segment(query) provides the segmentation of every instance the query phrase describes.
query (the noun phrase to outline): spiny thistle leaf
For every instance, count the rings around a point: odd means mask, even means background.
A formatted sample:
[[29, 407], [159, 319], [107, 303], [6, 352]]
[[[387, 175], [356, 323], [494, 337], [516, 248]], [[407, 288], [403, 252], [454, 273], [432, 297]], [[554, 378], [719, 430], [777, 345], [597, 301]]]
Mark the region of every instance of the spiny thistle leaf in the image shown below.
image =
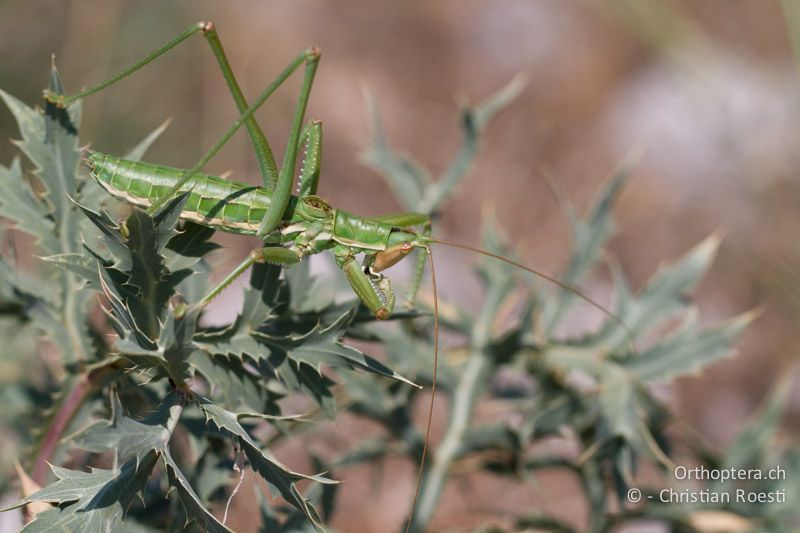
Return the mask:
[[770, 456], [774, 446], [773, 442], [789, 399], [796, 373], [794, 372], [786, 375], [774, 386], [758, 410], [744, 426], [726, 451], [723, 457], [722, 467], [743, 468], [761, 466], [774, 466], [774, 464], [765, 464], [764, 460]]
[[193, 268], [202, 257], [220, 248], [220, 245], [209, 240], [214, 234], [214, 229], [187, 221], [176, 236], [175, 234], [167, 243], [164, 252], [167, 257], [167, 266], [170, 271], [176, 271]]
[[[10, 169], [0, 168], [1, 188], [10, 188], [0, 201], [0, 213], [18, 222], [19, 228], [36, 238], [45, 256], [80, 252], [78, 233], [79, 218], [69, 198], [78, 196], [82, 181], [77, 172], [80, 153], [77, 147], [77, 125], [80, 120], [80, 104], [75, 104], [63, 110], [47, 105], [43, 113], [33, 109], [1, 90], [0, 95], [17, 120], [23, 140], [16, 144], [34, 165], [41, 194], [34, 193], [29, 182], [23, 178], [18, 161]], [[71, 273], [63, 273], [56, 287], [49, 287], [49, 295], [36, 307], [47, 320], [40, 324], [46, 335], [51, 338], [68, 362], [88, 359], [92, 351], [86, 324], [81, 322], [81, 312], [90, 297], [86, 294], [76, 294], [80, 284]], [[51, 72], [50, 90], [56, 92], [63, 89], [54, 67]], [[48, 283], [46, 276], [40, 276], [40, 285]]]
[[299, 474], [290, 470], [283, 465], [267, 451], [262, 450], [252, 439], [249, 434], [239, 423], [237, 415], [220, 407], [209, 400], [201, 397], [199, 406], [208, 421], [212, 422], [216, 427], [237, 439], [253, 468], [270, 486], [275, 488], [285, 499], [304, 513], [310, 522], [321, 528], [321, 519], [309, 501], [303, 497], [294, 484], [297, 480], [306, 479], [325, 484], [337, 482], [324, 477]]
[[[433, 350], [433, 344], [430, 339], [416, 336], [403, 329], [375, 328], [375, 334], [386, 347], [389, 358], [395, 369], [402, 374], [416, 376], [416, 381], [420, 383], [431, 383], [433, 376], [432, 358]], [[437, 374], [438, 382], [437, 386], [449, 389], [457, 382], [457, 372], [446, 360], [440, 360]]]
[[[663, 322], [686, 310], [687, 306], [686, 295], [695, 288], [710, 265], [716, 253], [720, 240], [718, 235], [712, 234], [685, 254], [682, 258], [670, 265], [662, 266], [650, 280], [638, 295], [624, 297], [627, 292], [624, 284], [618, 284], [623, 290], [618, 307], [618, 317], [634, 335], [643, 335]], [[626, 331], [619, 327], [619, 324], [609, 320], [595, 338], [590, 339], [589, 343], [611, 351], [619, 350], [626, 347], [630, 341]]]
[[462, 140], [460, 148], [448, 167], [436, 181], [428, 186], [416, 206], [408, 208], [427, 214], [434, 213], [455, 190], [457, 186], [467, 174], [478, 153], [480, 136], [484, 128], [495, 114], [504, 109], [514, 101], [527, 84], [523, 76], [516, 76], [506, 85], [485, 101], [473, 108], [468, 106], [462, 110], [461, 122], [462, 126]]
[[[101, 288], [111, 307], [110, 312], [106, 312], [112, 324], [120, 337], [118, 344], [122, 343], [128, 351], [136, 353], [140, 350], [150, 351], [157, 350], [157, 344], [138, 326], [136, 317], [131, 313], [124, 300], [124, 296], [119, 291], [116, 283], [112, 280], [108, 271], [100, 270], [99, 280]], [[135, 347], [123, 343], [129, 339], [135, 341]]]
[[419, 204], [425, 189], [433, 180], [431, 174], [423, 165], [404, 155], [394, 152], [388, 147], [385, 132], [375, 96], [371, 93], [367, 93], [368, 105], [368, 110], [372, 120], [372, 137], [368, 146], [360, 156], [363, 162], [380, 173], [393, 189], [395, 194], [405, 209], [413, 209]]
[[161, 327], [160, 335], [154, 347], [140, 344], [141, 336], [135, 334], [122, 339], [115, 344], [116, 349], [125, 357], [133, 362], [140, 368], [160, 367], [175, 383], [181, 383], [192, 376], [189, 370], [189, 359], [198, 348], [193, 342], [193, 338], [198, 317], [201, 309], [193, 307], [183, 316], [177, 319], [174, 313], [168, 313], [165, 323]]
[[702, 329], [693, 321], [672, 335], [660, 341], [639, 355], [632, 355], [624, 359], [623, 366], [641, 381], [667, 381], [679, 376], [697, 372], [731, 353], [732, 344], [754, 317], [754, 313], [746, 313], [718, 326]]
[[127, 463], [119, 470], [92, 469], [91, 473], [55, 467], [51, 467], [58, 480], [49, 486], [16, 503], [14, 507], [37, 501], [46, 501], [59, 506], [37, 514], [35, 519], [22, 529], [26, 532], [63, 531], [79, 533], [86, 532], [106, 532], [122, 527], [124, 517], [128, 509], [144, 488], [157, 459], [156, 453], [150, 453], [138, 463], [131, 461]]
[[[601, 256], [602, 249], [614, 231], [614, 226], [611, 209], [622, 188], [633, 170], [635, 159], [631, 158], [619, 167], [608, 182], [600, 191], [589, 210], [589, 215], [584, 218], [577, 216], [571, 205], [565, 200], [561, 200], [562, 208], [568, 217], [572, 232], [573, 242], [567, 268], [560, 280], [567, 285], [576, 286], [596, 265]], [[542, 311], [541, 328], [551, 335], [563, 315], [576, 300], [576, 295], [569, 291], [559, 290], [556, 298], [548, 299]]]
[[197, 370], [209, 383], [213, 397], [222, 405], [233, 411], [252, 411], [276, 414], [280, 412], [276, 402], [283, 395], [276, 392], [277, 381], [258, 374], [246, 364], [241, 358], [210, 355], [201, 351], [197, 351], [189, 357], [189, 364]]
[[64, 253], [43, 257], [41, 258], [57, 267], [73, 273], [86, 282], [86, 284], [91, 286], [97, 290], [101, 287], [100, 278], [96, 259], [83, 254], [71, 253]]
[[[96, 212], [80, 204], [76, 204], [89, 221], [101, 232], [100, 241], [112, 256], [113, 262], [108, 260], [107, 265], [124, 272], [130, 271], [133, 268], [131, 254], [125, 243], [121, 227], [110, 218], [108, 214], [102, 211]], [[100, 258], [94, 250], [89, 249], [90, 254], [95, 257]]]
[[19, 159], [15, 159], [9, 168], [0, 165], [0, 214], [14, 222], [16, 228], [36, 238], [36, 243], [45, 254], [54, 252], [60, 249], [54, 222], [45, 203], [39, 199], [23, 176]]
[[430, 215], [448, 198], [466, 175], [478, 152], [480, 133], [493, 116], [512, 102], [522, 90], [525, 84], [523, 77], [516, 77], [487, 101], [473, 108], [468, 107], [463, 110], [461, 118], [462, 130], [462, 141], [461, 146], [448, 167], [437, 180], [433, 179], [429, 170], [419, 163], [406, 156], [392, 151], [387, 145], [385, 134], [375, 98], [372, 94], [368, 94], [369, 113], [372, 118], [373, 133], [369, 146], [362, 154], [362, 161], [380, 173], [393, 189], [405, 209]]
[[318, 313], [330, 307], [334, 304], [335, 291], [333, 286], [325, 280], [310, 275], [310, 261], [305, 261], [285, 271], [286, 279], [291, 288], [289, 305], [296, 313]]
[[349, 346], [343, 345], [340, 341], [348, 324], [352, 321], [355, 314], [355, 309], [344, 314], [334, 323], [326, 327], [316, 326], [310, 331], [300, 336], [276, 337], [257, 332], [253, 334], [254, 338], [266, 346], [286, 353], [289, 359], [298, 364], [306, 364], [320, 373], [323, 366], [357, 368], [405, 382], [412, 385], [413, 383], [376, 360]]
[[[77, 174], [80, 152], [77, 148], [77, 125], [80, 121], [80, 104], [75, 104], [66, 109], [57, 109], [49, 103], [43, 115], [0, 89], [0, 95], [17, 120], [23, 140], [17, 144], [36, 167], [36, 172], [46, 189], [44, 196], [49, 203], [53, 217], [56, 222], [56, 234], [65, 238], [61, 242], [71, 242], [70, 248], [74, 251], [77, 236], [70, 236], [72, 207], [69, 202], [69, 197], [76, 197], [79, 181]], [[54, 68], [51, 77], [51, 90], [58, 93], [61, 88], [57, 73]]]
[[278, 299], [282, 283], [279, 279], [280, 269], [272, 265], [255, 265], [252, 270], [250, 285], [244, 289], [244, 302], [242, 310], [233, 323], [229, 326], [216, 331], [202, 332], [199, 337], [207, 342], [222, 347], [208, 350], [214, 353], [226, 355], [228, 348], [236, 347], [232, 354], [239, 356], [249, 352], [253, 355], [263, 350], [250, 335], [269, 320], [277, 316], [276, 308], [279, 304]]
[[166, 463], [169, 482], [171, 487], [173, 487], [187, 515], [187, 521], [195, 521], [206, 531], [217, 533], [220, 532], [229, 532], [230, 530], [211, 513], [194, 490], [186, 477], [168, 453], [164, 458]]
[[[264, 533], [314, 533], [319, 530], [313, 525], [309, 523], [304, 514], [300, 511], [295, 511], [288, 514], [284, 521], [281, 521], [274, 507], [262, 492], [258, 492], [258, 503], [261, 517], [261, 526], [258, 531]], [[335, 487], [335, 485], [329, 485], [325, 487]]]
[[[80, 258], [73, 255], [54, 256], [50, 259], [83, 276], [94, 285], [103, 291], [111, 304], [114, 321], [123, 340], [117, 347], [130, 355], [151, 356], [160, 359], [172, 377], [184, 376], [188, 368], [185, 359], [191, 351], [177, 346], [189, 346], [194, 326], [189, 337], [177, 331], [191, 321], [174, 321], [171, 317], [167, 319], [170, 327], [165, 328], [158, 322], [164, 315], [168, 301], [181, 281], [193, 272], [187, 268], [173, 273], [166, 266], [163, 251], [171, 240], [180, 234], [175, 229], [186, 195], [182, 195], [169, 202], [152, 217], [136, 209], [128, 219], [123, 230], [103, 213], [97, 213], [83, 207], [79, 207], [103, 234], [103, 244], [112, 254], [113, 260], [104, 259], [94, 251], [88, 250], [100, 263], [99, 275], [94, 275], [87, 257]], [[126, 339], [134, 340], [135, 345], [125, 344]], [[191, 316], [196, 320], [199, 310]], [[166, 357], [171, 354], [172, 362]]]
[[[513, 285], [515, 275], [521, 273], [511, 265], [490, 257], [481, 257], [477, 270], [479, 276], [487, 292], [496, 288], [503, 288], [498, 292], [506, 293]], [[483, 249], [491, 253], [505, 257], [511, 257], [513, 253], [509, 246], [507, 238], [493, 217], [489, 215], [484, 217], [481, 224], [481, 245]]]
[[[341, 340], [357, 313], [355, 307], [347, 309], [326, 326], [323, 320], [301, 334], [296, 330], [306, 327], [303, 322], [297, 323], [297, 310], [291, 306], [292, 300], [308, 313], [310, 308], [319, 307], [324, 301], [305, 290], [310, 279], [305, 272], [290, 279], [291, 287], [279, 279], [280, 270], [275, 267], [258, 265], [253, 270], [250, 286], [246, 289], [243, 308], [235, 322], [228, 327], [213, 331], [200, 331], [196, 337], [197, 344], [210, 355], [212, 361], [197, 363], [196, 368], [212, 373], [219, 357], [224, 359], [235, 358], [242, 364], [249, 360], [253, 362], [265, 380], [279, 380], [287, 390], [300, 390], [314, 398], [332, 417], [334, 410], [330, 388], [334, 383], [320, 373], [323, 365], [351, 369], [356, 368], [409, 383], [408, 379], [358, 350], [342, 344]], [[328, 307], [316, 312], [328, 314], [334, 308], [332, 300], [328, 300]], [[194, 361], [201, 361], [203, 356], [197, 356]]]
[[98, 453], [111, 449], [116, 451], [118, 461], [124, 463], [132, 459], [138, 464], [148, 454], [154, 451], [162, 453], [166, 450], [173, 430], [181, 412], [178, 395], [173, 393], [165, 399], [156, 411], [137, 421], [125, 415], [118, 396], [113, 393], [111, 399], [111, 419], [97, 421], [77, 436], [75, 443], [87, 451]]
[[[645, 422], [648, 416], [642, 386], [634, 377], [617, 367], [609, 364], [604, 370], [600, 387], [599, 405], [603, 415], [602, 437], [621, 437], [625, 443], [641, 453], [645, 453], [659, 459], [663, 458], [663, 452], [651, 446], [654, 441]], [[633, 483], [630, 473], [626, 472], [624, 476], [627, 483]]]
[[[127, 461], [126, 465], [133, 465], [137, 473], [137, 478], [143, 477], [146, 482], [156, 463], [155, 458], [161, 458], [165, 463], [169, 481], [183, 505], [189, 519], [197, 522], [207, 531], [229, 531], [226, 527], [214, 517], [197, 495], [171, 455], [169, 442], [183, 410], [182, 401], [179, 394], [173, 393], [165, 399], [156, 411], [143, 419], [135, 420], [124, 415], [118, 399], [112, 398], [112, 420], [93, 424], [76, 440], [88, 450], [97, 452], [109, 449], [115, 450], [118, 460]], [[100, 486], [97, 490], [120, 490], [115, 486]], [[136, 486], [136, 492], [141, 491], [143, 482]]]
[[175, 226], [182, 207], [188, 195], [182, 195], [166, 204], [163, 208], [151, 218], [142, 211], [135, 209], [126, 222], [128, 237], [125, 242], [131, 258], [131, 269], [125, 272], [125, 285], [118, 285], [118, 289], [124, 290], [126, 304], [145, 332], [152, 338], [159, 334], [158, 318], [162, 317], [168, 301], [180, 281], [191, 273], [187, 270], [171, 272], [167, 269], [162, 251], [170, 237], [176, 234]]

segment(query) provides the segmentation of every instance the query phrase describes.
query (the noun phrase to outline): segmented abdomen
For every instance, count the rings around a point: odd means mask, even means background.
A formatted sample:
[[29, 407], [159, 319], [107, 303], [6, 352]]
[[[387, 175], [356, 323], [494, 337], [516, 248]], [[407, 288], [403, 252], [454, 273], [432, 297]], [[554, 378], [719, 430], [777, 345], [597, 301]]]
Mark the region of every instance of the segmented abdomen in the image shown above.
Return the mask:
[[[222, 179], [216, 176], [197, 173], [181, 186], [180, 192], [190, 191], [180, 218], [190, 220], [228, 232], [247, 234], [255, 234], [272, 198], [265, 189]], [[186, 170], [117, 158], [106, 154], [95, 152], [88, 157], [93, 176], [105, 190], [117, 198], [139, 206], [148, 207], [169, 193], [171, 189], [185, 174]]]

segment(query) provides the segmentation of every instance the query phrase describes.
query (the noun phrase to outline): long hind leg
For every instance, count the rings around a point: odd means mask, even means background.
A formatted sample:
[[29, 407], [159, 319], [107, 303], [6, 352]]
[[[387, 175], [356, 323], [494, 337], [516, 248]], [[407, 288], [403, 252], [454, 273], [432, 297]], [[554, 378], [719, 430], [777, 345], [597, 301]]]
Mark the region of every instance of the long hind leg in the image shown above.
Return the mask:
[[[317, 48], [311, 47], [300, 54], [288, 65], [284, 69], [241, 115], [234, 123], [200, 159], [194, 166], [187, 170], [182, 178], [169, 190], [167, 194], [152, 204], [148, 211], [153, 213], [177, 193], [186, 182], [203, 168], [264, 103], [301, 65], [306, 65], [303, 86], [295, 114], [295, 118], [287, 147], [286, 153], [277, 184], [272, 190], [272, 200], [269, 210], [277, 212], [280, 206], [279, 215], [272, 228], [277, 227], [284, 213], [291, 194], [291, 187], [300, 128], [298, 124], [302, 121], [310, 92], [311, 85], [320, 54]], [[286, 162], [286, 157], [292, 157], [291, 165]]]
[[254, 250], [229, 274], [201, 299], [200, 306], [206, 306], [219, 294], [236, 279], [251, 267], [255, 263], [266, 263], [278, 264], [284, 266], [291, 266], [299, 262], [301, 258], [297, 253], [289, 249], [276, 246]]
[[[59, 106], [64, 106], [100, 91], [128, 77], [196, 34], [201, 33], [206, 39], [216, 59], [228, 88], [240, 114], [244, 115], [249, 107], [231, 67], [215, 27], [212, 22], [199, 22], [189, 27], [177, 36], [132, 65], [106, 80], [78, 93], [68, 96], [45, 91], [46, 100]], [[244, 121], [253, 146], [264, 185], [268, 190], [274, 190], [277, 184], [279, 174], [272, 150], [263, 132], [251, 113]]]
[[[280, 223], [291, 196], [291, 189], [300, 130], [319, 56], [318, 49], [311, 47], [296, 57], [241, 115], [235, 122], [191, 169], [187, 170], [182, 178], [162, 197], [147, 210], [152, 213], [176, 194], [185, 183], [216, 155], [242, 125], [246, 123], [260, 107], [288, 77], [302, 65], [306, 65], [303, 83], [283, 163], [276, 186], [272, 191], [272, 201], [261, 227], [269, 230], [260, 237], [265, 236], [273, 231]], [[272, 262], [289, 266], [299, 261], [299, 257], [290, 255], [296, 253], [280, 247], [270, 247], [254, 252], [202, 300], [203, 305], [208, 304], [215, 296], [261, 257], [263, 261]], [[267, 226], [272, 210], [276, 213], [274, 222]]]
[[[105, 89], [129, 76], [197, 33], [202, 32], [214, 54], [240, 115], [236, 121], [191, 169], [187, 170], [183, 176], [167, 194], [152, 203], [148, 211], [153, 213], [172, 197], [194, 175], [219, 152], [241, 126], [245, 125], [254, 148], [265, 187], [273, 193], [273, 200], [260, 232], [261, 237], [271, 233], [279, 224], [290, 199], [296, 156], [300, 139], [301, 127], [319, 57], [319, 51], [315, 48], [308, 49], [295, 58], [257, 98], [252, 105], [248, 104], [234, 75], [218, 35], [212, 23], [201, 22], [192, 26], [139, 61], [108, 79], [82, 92], [69, 96], [46, 92], [45, 98], [56, 105], [63, 106]], [[277, 169], [272, 151], [262, 131], [253, 115], [257, 110], [292, 73], [302, 65], [306, 65], [304, 80], [296, 108], [285, 156], [280, 173]], [[254, 252], [202, 300], [206, 304], [262, 256], [264, 260], [289, 265], [300, 259], [286, 256], [285, 252], [294, 254], [283, 248], [273, 247]], [[316, 168], [304, 167], [303, 182], [307, 182], [306, 177], [307, 169], [317, 175], [309, 179], [315, 190], [319, 172], [319, 160], [316, 156]], [[317, 124], [311, 124], [308, 140], [321, 140], [321, 134]]]

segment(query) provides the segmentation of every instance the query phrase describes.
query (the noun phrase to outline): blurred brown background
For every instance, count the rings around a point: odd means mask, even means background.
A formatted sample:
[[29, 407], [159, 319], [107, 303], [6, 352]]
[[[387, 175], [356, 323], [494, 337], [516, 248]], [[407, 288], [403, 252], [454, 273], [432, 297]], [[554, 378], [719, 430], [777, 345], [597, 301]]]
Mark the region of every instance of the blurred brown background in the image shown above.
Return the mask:
[[[759, 306], [765, 311], [744, 336], [738, 357], [716, 364], [697, 379], [684, 379], [663, 390], [678, 411], [714, 445], [724, 445], [777, 377], [794, 365], [800, 333], [796, 326], [800, 309], [800, 106], [800, 82], [784, 15], [779, 0], [629, 1], [549, 0], [345, 1], [306, 0], [217, 2], [4, 0], [0, 2], [0, 87], [32, 104], [45, 84], [52, 52], [69, 92], [101, 80], [199, 20], [214, 20], [247, 96], [255, 96], [292, 57], [313, 43], [324, 50], [308, 114], [325, 122], [325, 155], [320, 192], [334, 205], [369, 216], [399, 208], [382, 179], [357, 161], [369, 131], [363, 87], [377, 94], [391, 143], [438, 171], [450, 160], [459, 140], [457, 104], [486, 98], [520, 72], [530, 80], [523, 94], [489, 126], [480, 159], [438, 222], [439, 235], [476, 245], [482, 211], [492, 210], [527, 262], [557, 273], [568, 252], [568, 228], [537, 168], [549, 164], [576, 205], [582, 208], [617, 164], [637, 146], [647, 149], [615, 211], [619, 233], [610, 246], [637, 287], [664, 261], [674, 259], [711, 232], [722, 231], [724, 239], [719, 257], [696, 296], [703, 321], [709, 324]], [[169, 116], [175, 120], [148, 155], [148, 161], [190, 167], [237, 115], [208, 47], [198, 36], [130, 79], [85, 101], [82, 139], [98, 149], [120, 155]], [[296, 77], [258, 115], [277, 154], [281, 154], [300, 77]], [[444, 293], [469, 304], [476, 302], [467, 254], [439, 252]], [[232, 169], [237, 180], [259, 183], [247, 136], [239, 135], [208, 168], [216, 173]], [[223, 237], [231, 263], [253, 244], [245, 238]], [[19, 136], [9, 112], [0, 111], [1, 137]], [[0, 141], [0, 161], [7, 165], [16, 149]], [[389, 514], [403, 516], [411, 471], [397, 509]], [[601, 279], [586, 289], [601, 296], [608, 292]], [[342, 513], [359, 510], [358, 501], [346, 500]], [[794, 393], [793, 414], [800, 408], [800, 393]]]

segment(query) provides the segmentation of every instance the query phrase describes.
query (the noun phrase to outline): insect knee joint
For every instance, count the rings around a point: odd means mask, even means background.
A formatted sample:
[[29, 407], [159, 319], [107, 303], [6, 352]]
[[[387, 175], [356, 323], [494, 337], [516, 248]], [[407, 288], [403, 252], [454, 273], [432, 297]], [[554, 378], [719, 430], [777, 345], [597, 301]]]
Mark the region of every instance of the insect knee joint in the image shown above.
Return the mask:
[[321, 55], [321, 50], [319, 47], [315, 46], [311, 46], [306, 52], [306, 60], [318, 60]]
[[207, 21], [200, 21], [199, 23], [198, 21], [198, 26], [203, 33], [208, 33], [214, 30], [214, 26], [213, 22]]
[[257, 249], [250, 252], [250, 258], [256, 263], [263, 263], [267, 260], [266, 259], [265, 253], [263, 249]]

